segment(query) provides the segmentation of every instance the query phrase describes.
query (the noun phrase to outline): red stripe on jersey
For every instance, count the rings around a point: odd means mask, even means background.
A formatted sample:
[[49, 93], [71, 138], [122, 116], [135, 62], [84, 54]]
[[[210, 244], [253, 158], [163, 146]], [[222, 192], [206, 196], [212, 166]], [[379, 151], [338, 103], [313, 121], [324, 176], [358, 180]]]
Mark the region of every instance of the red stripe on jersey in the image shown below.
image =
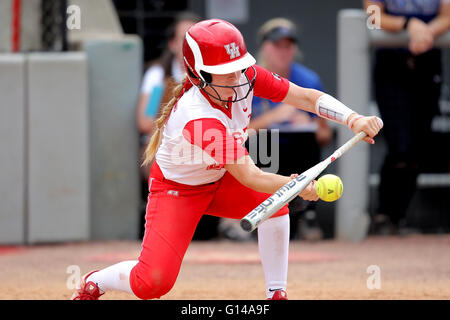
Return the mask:
[[229, 132], [228, 134], [226, 127], [218, 119], [210, 118], [202, 118], [189, 121], [185, 126], [183, 130], [183, 137], [192, 144], [200, 147], [221, 165], [235, 162], [235, 160], [245, 155], [248, 155], [246, 148], [241, 145]]
[[[287, 79], [280, 76], [267, 70], [260, 66], [254, 65], [257, 75], [255, 80], [254, 89], [254, 95], [266, 99], [268, 99], [274, 102], [279, 102], [283, 101], [286, 96], [289, 89], [289, 82]], [[254, 75], [254, 71], [253, 68], [248, 68], [246, 72], [249, 79], [252, 79]]]

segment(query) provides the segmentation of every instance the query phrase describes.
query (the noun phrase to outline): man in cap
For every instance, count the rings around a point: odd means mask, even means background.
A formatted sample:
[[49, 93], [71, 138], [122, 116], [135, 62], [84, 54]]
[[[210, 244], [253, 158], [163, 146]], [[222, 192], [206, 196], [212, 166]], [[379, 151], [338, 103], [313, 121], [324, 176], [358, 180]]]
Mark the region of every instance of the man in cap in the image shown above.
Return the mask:
[[[301, 111], [290, 105], [282, 103], [274, 103], [270, 100], [254, 97], [252, 107], [252, 117], [249, 127], [256, 130], [260, 129], [279, 130], [280, 136], [279, 173], [289, 172], [295, 168], [294, 172], [302, 172], [317, 163], [320, 159], [320, 147], [328, 144], [332, 136], [332, 132], [327, 121], [305, 111]], [[295, 61], [299, 59], [300, 53], [298, 46], [299, 40], [297, 26], [291, 21], [284, 18], [275, 18], [268, 21], [261, 26], [258, 35], [260, 48], [258, 58], [258, 63], [270, 71], [281, 76], [302, 87], [323, 90], [320, 78], [314, 71]], [[322, 233], [318, 225], [313, 205], [300, 199], [291, 201], [289, 208], [291, 212], [291, 239], [302, 237], [308, 239], [316, 240], [322, 238]], [[293, 150], [300, 145], [307, 145], [308, 154], [304, 154], [301, 158], [291, 156]], [[301, 235], [297, 231], [300, 213], [305, 213], [305, 222], [301, 228]]]

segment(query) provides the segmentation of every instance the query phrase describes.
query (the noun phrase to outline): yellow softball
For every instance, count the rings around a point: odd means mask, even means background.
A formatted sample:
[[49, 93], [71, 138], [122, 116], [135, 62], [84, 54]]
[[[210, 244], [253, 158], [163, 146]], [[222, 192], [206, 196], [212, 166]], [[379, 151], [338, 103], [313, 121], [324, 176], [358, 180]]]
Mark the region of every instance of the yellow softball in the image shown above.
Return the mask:
[[330, 202], [338, 200], [341, 196], [343, 192], [343, 184], [341, 180], [338, 176], [331, 174], [326, 174], [321, 177], [317, 180], [316, 187], [316, 191], [320, 199], [324, 201]]

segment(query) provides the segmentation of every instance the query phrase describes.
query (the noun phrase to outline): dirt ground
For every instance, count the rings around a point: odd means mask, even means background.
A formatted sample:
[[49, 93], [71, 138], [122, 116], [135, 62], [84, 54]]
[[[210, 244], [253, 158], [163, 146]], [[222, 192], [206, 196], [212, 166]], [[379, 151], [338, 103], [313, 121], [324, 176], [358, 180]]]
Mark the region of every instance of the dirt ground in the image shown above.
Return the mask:
[[[288, 280], [288, 296], [291, 300], [314, 299], [450, 299], [450, 234], [440, 235], [413, 235], [402, 237], [371, 237], [360, 243], [354, 243], [332, 240], [316, 242], [292, 241], [290, 247], [290, 258]], [[69, 299], [73, 291], [66, 286], [72, 284], [69, 272], [78, 265], [82, 274], [94, 269], [99, 269], [123, 260], [135, 260], [140, 252], [140, 241], [110, 241], [12, 247], [0, 247], [0, 299], [52, 299]], [[203, 242], [193, 242], [188, 250], [177, 281], [171, 292], [161, 299], [194, 300], [254, 300], [265, 299], [264, 277], [256, 242], [207, 241]], [[368, 266], [379, 266], [380, 289], [368, 289], [367, 280], [372, 275], [367, 272]], [[119, 292], [109, 292], [101, 298], [108, 299], [137, 299], [131, 295]]]

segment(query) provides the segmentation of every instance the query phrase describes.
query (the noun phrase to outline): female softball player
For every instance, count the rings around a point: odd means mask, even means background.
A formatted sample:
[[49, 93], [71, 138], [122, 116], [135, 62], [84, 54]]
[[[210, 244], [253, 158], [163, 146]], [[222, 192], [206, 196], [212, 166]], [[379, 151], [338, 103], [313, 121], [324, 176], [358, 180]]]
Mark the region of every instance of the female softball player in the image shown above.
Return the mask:
[[[247, 138], [247, 129], [251, 113], [251, 105], [253, 94], [277, 102], [284, 102], [350, 127], [355, 132], [367, 132], [366, 142], [374, 143], [373, 138], [381, 128], [375, 117], [362, 117], [330, 96], [314, 89], [306, 89], [293, 84], [287, 80], [256, 65], [255, 60], [247, 51], [243, 37], [239, 30], [231, 24], [223, 20], [213, 19], [199, 22], [190, 28], [186, 34], [183, 45], [183, 54], [187, 77], [174, 91], [174, 97], [163, 109], [157, 121], [157, 129], [146, 150], [144, 165], [154, 159], [150, 175], [145, 230], [141, 252], [138, 260], [120, 262], [104, 269], [86, 274], [81, 281], [81, 288], [74, 294], [73, 299], [97, 299], [108, 290], [119, 290], [129, 292], [142, 299], [159, 298], [171, 290], [177, 278], [184, 255], [189, 245], [199, 219], [205, 214], [234, 219], [240, 219], [290, 180], [294, 175], [290, 177], [264, 172], [255, 166], [243, 144]], [[288, 264], [289, 232], [289, 218], [287, 205], [258, 227], [258, 244], [266, 282], [266, 298], [271, 299], [287, 299], [286, 291]], [[304, 199], [316, 201], [318, 197], [313, 182], [299, 195]]]

